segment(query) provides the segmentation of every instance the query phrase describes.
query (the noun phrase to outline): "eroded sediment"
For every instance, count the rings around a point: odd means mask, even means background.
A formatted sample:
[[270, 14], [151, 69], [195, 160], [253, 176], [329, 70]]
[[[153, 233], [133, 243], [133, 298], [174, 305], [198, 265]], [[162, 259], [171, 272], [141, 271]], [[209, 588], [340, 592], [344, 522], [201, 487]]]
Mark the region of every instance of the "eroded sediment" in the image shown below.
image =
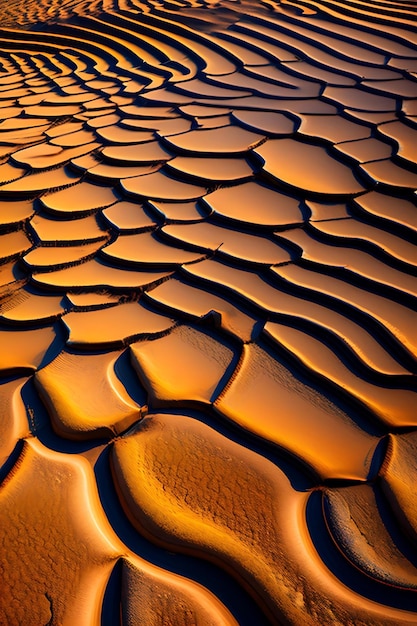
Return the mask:
[[9, 0], [0, 10], [0, 623], [10, 626], [79, 625], [214, 626], [416, 624], [416, 574], [416, 347], [417, 7], [415, 1], [274, 0], [255, 1]]

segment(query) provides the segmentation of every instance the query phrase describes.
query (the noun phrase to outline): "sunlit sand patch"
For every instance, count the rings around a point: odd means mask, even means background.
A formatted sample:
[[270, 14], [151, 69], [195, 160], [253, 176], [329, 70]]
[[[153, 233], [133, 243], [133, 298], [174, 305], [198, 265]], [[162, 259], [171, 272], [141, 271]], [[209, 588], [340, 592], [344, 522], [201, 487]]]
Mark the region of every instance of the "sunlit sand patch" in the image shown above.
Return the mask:
[[292, 187], [316, 194], [343, 195], [357, 194], [365, 190], [355, 177], [350, 169], [332, 157], [322, 147], [288, 139], [269, 140], [255, 150], [255, 154], [259, 155], [263, 161], [263, 169], [274, 179]]
[[403, 226], [413, 231], [417, 231], [417, 224], [415, 218], [415, 207], [412, 201], [402, 198], [396, 198], [384, 195], [375, 191], [371, 191], [363, 196], [356, 198], [355, 202], [367, 213], [383, 220], [387, 220], [387, 226], [389, 226], [389, 230], [396, 224]]
[[0, 189], [0, 195], [16, 194], [18, 196], [22, 195], [31, 197], [35, 197], [47, 189], [53, 188], [68, 187], [79, 181], [79, 177], [73, 172], [68, 171], [64, 166], [53, 170], [47, 170], [43, 171], [27, 172], [22, 178], [10, 183], [3, 185]]
[[250, 341], [255, 323], [255, 318], [233, 304], [229, 301], [203, 289], [201, 285], [194, 287], [172, 278], [153, 289], [144, 296], [154, 304], [161, 305], [168, 310], [172, 309], [177, 314], [181, 313], [192, 318], [212, 320], [215, 325], [222, 328], [244, 342]]
[[358, 428], [342, 410], [313, 389], [306, 386], [287, 368], [273, 359], [256, 344], [244, 346], [241, 361], [233, 378], [215, 402], [215, 409], [232, 421], [258, 435], [297, 454], [299, 458], [309, 465], [323, 478], [337, 477], [365, 479], [369, 471], [373, 450], [378, 440]]
[[0, 518], [0, 626], [116, 626], [282, 626], [399, 626], [416, 624], [416, 343], [415, 339], [417, 58], [416, 4], [334, 0], [240, 0], [38, 0], [10, 0], [0, 8]]
[[[362, 228], [367, 226], [360, 222], [354, 222], [352, 229], [350, 231], [350, 220], [330, 220], [332, 224], [321, 221], [317, 223], [317, 228], [313, 228], [308, 234], [300, 229], [293, 229], [283, 232], [279, 231], [277, 235], [280, 240], [289, 241], [300, 248], [302, 258], [310, 262], [319, 265], [344, 269], [355, 274], [359, 277], [370, 279], [377, 283], [386, 285], [410, 295], [417, 296], [415, 281], [409, 274], [398, 270], [377, 259], [367, 252], [343, 246], [327, 245], [313, 237], [321, 233], [342, 237], [349, 240], [350, 233], [354, 239], [355, 229], [366, 247], [366, 242], [372, 242], [372, 236], [366, 241]], [[401, 254], [400, 250], [401, 244], [395, 247], [395, 237], [387, 235], [387, 239], [389, 243], [385, 245], [383, 252], [388, 252], [401, 261], [412, 263], [414, 255], [417, 259], [417, 249], [411, 245], [407, 246], [403, 239], [399, 239], [410, 254]]]
[[0, 333], [2, 349], [0, 364], [0, 369], [6, 373], [16, 370], [24, 370], [35, 371], [41, 364], [45, 354], [55, 338], [55, 333], [52, 327], [33, 330], [1, 330]]
[[[283, 472], [265, 459], [223, 437], [200, 422], [181, 416], [154, 414], [143, 420], [134, 434], [116, 442], [112, 456], [113, 475], [125, 510], [137, 528], [163, 545], [182, 549], [222, 563], [232, 569], [264, 606], [275, 624], [277, 614], [282, 615], [291, 623], [316, 624], [316, 618], [309, 610], [310, 602], [319, 603], [322, 623], [345, 623], [353, 617], [359, 623], [377, 624], [410, 623], [411, 613], [389, 609], [382, 615], [376, 605], [349, 591], [323, 569], [308, 539], [303, 514], [309, 495], [294, 490]], [[295, 572], [300, 562], [303, 568], [301, 581]]]
[[0, 426], [4, 434], [0, 444], [0, 471], [11, 455], [17, 444], [25, 437], [29, 436], [30, 432], [29, 425], [27, 418], [25, 405], [21, 395], [21, 391], [28, 378], [18, 378], [3, 384], [2, 389], [2, 404], [0, 410]]
[[71, 312], [66, 316], [64, 321], [69, 330], [68, 345], [77, 346], [85, 349], [89, 346], [106, 347], [122, 344], [127, 340], [143, 335], [161, 334], [173, 326], [173, 320], [150, 311], [135, 302], [121, 304], [117, 306], [96, 311], [78, 312]]
[[171, 177], [162, 172], [156, 172], [138, 177], [123, 179], [121, 185], [124, 192], [133, 196], [137, 196], [141, 198], [149, 198], [159, 200], [169, 200], [171, 199], [179, 201], [190, 200], [199, 198], [205, 195], [206, 191], [205, 187], [192, 184]]
[[32, 276], [32, 282], [37, 285], [45, 286], [52, 289], [65, 290], [85, 289], [92, 290], [111, 288], [119, 290], [140, 290], [153, 284], [157, 284], [170, 275], [173, 271], [143, 271], [132, 269], [127, 269], [110, 266], [93, 259], [81, 264], [50, 271], [38, 272]]
[[[221, 87], [196, 79], [185, 82], [183, 82], [175, 88], [181, 93], [203, 97], [224, 98], [231, 97], [237, 97], [249, 95], [251, 92], [247, 90], [231, 89], [227, 87]], [[227, 83], [230, 85], [230, 75]]]
[[127, 118], [122, 121], [122, 127], [129, 129], [148, 129], [153, 131], [161, 137], [179, 134], [190, 130], [192, 122], [180, 117], [170, 118], [165, 120], [157, 119], [131, 119]]
[[74, 105], [62, 105], [58, 107], [47, 104], [32, 104], [33, 100], [37, 102], [41, 102], [44, 100], [43, 95], [35, 98], [31, 97], [31, 99], [27, 104], [31, 106], [25, 106], [25, 114], [29, 116], [34, 116], [43, 115], [51, 119], [56, 118], [62, 118], [62, 116], [71, 116], [81, 112], [81, 107]]
[[24, 323], [53, 321], [59, 318], [65, 309], [60, 296], [42, 295], [32, 293], [28, 290], [22, 289], [18, 293], [14, 294], [14, 298], [7, 301], [0, 307], [0, 319], [4, 321], [25, 324]]
[[93, 143], [95, 138], [95, 134], [86, 130], [82, 130], [72, 133], [68, 133], [61, 136], [55, 137], [51, 139], [51, 144], [56, 145], [62, 147], [69, 147], [80, 146], [88, 144]]
[[110, 224], [120, 231], [146, 230], [150, 228], [156, 227], [156, 223], [151, 218], [144, 210], [143, 205], [125, 201], [121, 201], [114, 204], [103, 211], [102, 214]]
[[416, 446], [416, 437], [415, 432], [389, 436], [389, 445], [385, 462], [381, 470], [381, 486], [390, 504], [401, 524], [404, 533], [414, 541], [417, 534], [417, 518], [413, 500], [413, 491], [414, 487], [411, 486], [414, 480], [416, 469], [416, 458], [415, 454]]
[[153, 406], [169, 406], [176, 402], [182, 404], [196, 402], [209, 403], [220, 393], [222, 380], [233, 359], [233, 351], [228, 347], [214, 340], [208, 335], [186, 326], [179, 326], [166, 336], [152, 341], [131, 344], [132, 362], [142, 382], [147, 389]]
[[2, 143], [11, 147], [18, 146], [26, 145], [31, 143], [34, 144], [44, 140], [45, 136], [42, 131], [46, 130], [49, 126], [45, 126], [42, 128], [38, 127], [32, 130], [15, 131], [5, 132], [2, 133], [1, 136]]
[[[288, 227], [302, 223], [302, 214], [296, 199], [284, 194], [278, 194], [270, 188], [252, 182], [248, 182], [237, 186], [221, 188], [205, 196], [204, 200], [216, 215], [235, 221], [236, 223], [251, 224], [255, 223], [259, 226], [283, 226]], [[255, 216], [253, 209], [256, 202], [258, 209]]]
[[204, 256], [200, 253], [195, 253], [168, 245], [154, 236], [152, 232], [145, 232], [143, 233], [128, 235], [119, 235], [115, 242], [107, 246], [102, 250], [102, 254], [107, 258], [113, 261], [125, 263], [128, 265], [146, 265], [151, 263], [157, 266], [173, 266], [198, 261]]
[[401, 189], [417, 188], [417, 174], [413, 171], [407, 170], [396, 165], [393, 161], [386, 159], [379, 161], [375, 161], [361, 164], [361, 168], [366, 175], [375, 183], [379, 186], [385, 186], [389, 188], [403, 190]]
[[161, 166], [160, 164], [154, 165], [146, 165], [126, 166], [101, 163], [91, 168], [88, 169], [88, 177], [93, 180], [107, 182], [117, 182], [121, 179], [136, 177], [152, 173], [158, 170]]
[[104, 306], [110, 306], [119, 302], [120, 298], [105, 291], [100, 292], [94, 291], [90, 293], [76, 293], [66, 292], [66, 298], [76, 309], [85, 310], [92, 310], [95, 308], [101, 308]]
[[105, 111], [99, 115], [95, 116], [91, 119], [86, 122], [86, 126], [93, 129], [118, 123], [121, 118], [113, 112], [108, 113]]
[[202, 221], [204, 215], [206, 215], [206, 211], [202, 207], [199, 201], [171, 202], [152, 200], [148, 200], [148, 205], [153, 211], [156, 218], [161, 217], [168, 223], [189, 222], [195, 222]]
[[353, 77], [343, 73], [339, 73], [336, 68], [319, 66], [307, 58], [303, 60], [297, 60], [296, 64], [291, 61], [283, 63], [292, 73], [295, 72], [303, 77], [318, 81], [330, 85], [343, 86], [347, 87], [356, 85]]
[[[258, 308], [258, 313], [265, 317], [275, 317], [288, 316], [295, 321], [300, 318], [304, 322], [316, 324], [324, 330], [333, 333], [350, 347], [360, 359], [373, 369], [379, 372], [392, 375], [406, 373], [407, 369], [401, 366], [390, 354], [387, 346], [373, 337], [371, 333], [354, 321], [346, 313], [329, 306], [329, 302], [321, 304], [309, 299], [306, 307], [307, 295], [305, 291], [296, 296], [279, 289], [252, 272], [235, 269], [210, 260], [183, 267], [183, 272], [193, 280], [199, 282], [204, 289], [214, 289], [216, 285], [225, 289], [232, 298], [237, 297], [247, 305]], [[322, 334], [318, 328], [317, 333]]]
[[17, 256], [27, 251], [32, 247], [32, 243], [23, 230], [18, 230], [10, 233], [0, 234], [0, 243], [3, 260], [7, 260]]
[[165, 138], [165, 141], [168, 148], [198, 155], [213, 154], [236, 154], [245, 153], [264, 139], [262, 135], [237, 127], [229, 127], [225, 128], [213, 129], [192, 130], [178, 135]]
[[269, 72], [269, 76], [272, 80], [267, 82], [263, 80], [264, 69], [260, 69], [261, 77], [258, 77], [256, 69], [252, 67], [243, 74], [236, 72], [229, 77], [228, 83], [232, 86], [239, 88], [243, 86], [247, 87], [252, 93], [273, 98], [283, 98], [296, 96], [301, 97], [317, 97], [321, 88], [317, 84], [287, 75], [275, 68]]
[[210, 184], [226, 181], [225, 182], [248, 178], [252, 176], [253, 171], [249, 164], [243, 160], [233, 159], [217, 159], [203, 158], [183, 157], [179, 156], [169, 162], [167, 167], [180, 174], [205, 181], [210, 181]]
[[348, 108], [367, 111], [378, 112], [394, 111], [396, 108], [396, 99], [373, 94], [368, 91], [358, 89], [339, 87], [327, 86], [323, 92], [323, 96]]
[[34, 211], [32, 202], [28, 201], [0, 201], [0, 224], [2, 227], [16, 225], [25, 221], [33, 215]]
[[265, 237], [230, 230], [209, 222], [199, 222], [201, 223], [183, 225], [179, 224], [174, 224], [163, 227], [163, 232], [179, 244], [181, 240], [201, 249], [213, 252], [217, 250], [229, 258], [239, 261], [270, 265], [288, 262], [291, 258], [288, 252], [280, 246]]
[[33, 270], [56, 268], [68, 266], [87, 259], [95, 254], [102, 246], [102, 241], [76, 246], [39, 246], [24, 255], [23, 262]]
[[90, 152], [99, 147], [98, 143], [91, 142], [80, 146], [66, 148], [50, 143], [43, 143], [39, 144], [13, 152], [13, 160], [20, 164], [26, 165], [32, 168], [38, 168], [40, 169], [54, 167], [68, 162], [73, 159]]
[[[9, 556], [7, 562], [2, 562], [2, 590], [0, 605], [0, 618], [3, 623], [47, 623], [52, 617], [62, 623], [98, 624], [97, 616], [107, 580], [120, 551], [120, 543], [114, 540], [110, 527], [100, 506], [97, 491], [89, 465], [85, 459], [71, 455], [63, 455], [47, 449], [36, 440], [31, 439], [26, 442], [17, 464], [1, 488], [2, 544]], [[37, 560], [37, 555], [44, 550], [47, 543], [48, 558]], [[78, 600], [73, 603], [74, 594]]]
[[[359, 220], [352, 219], [346, 220], [327, 222], [321, 222], [313, 227], [323, 233], [332, 237], [342, 237], [347, 243], [351, 240], [358, 240], [363, 242], [363, 246], [367, 245], [378, 247], [380, 252], [406, 264], [413, 266], [417, 266], [417, 246], [410, 242], [389, 232], [381, 232], [378, 228], [378, 235], [375, 228]], [[389, 274], [391, 268], [386, 268], [386, 275]], [[361, 197], [358, 202], [364, 202]]]
[[[139, 622], [145, 626], [162, 626], [168, 622], [180, 626], [188, 626], [188, 624], [197, 623], [202, 626], [237, 626], [237, 623], [227, 609], [202, 587], [188, 580], [156, 568], [136, 558], [132, 557], [123, 562], [122, 579], [122, 615], [123, 623], [127, 626], [134, 626]], [[159, 599], [156, 606], [154, 598]]]
[[[26, 277], [17, 271], [17, 265], [16, 261], [13, 260], [9, 261], [5, 261], [0, 267], [0, 289], [2, 300], [8, 302], [15, 291], [27, 282]], [[4, 306], [4, 302], [2, 302], [2, 306]]]
[[368, 138], [368, 139], [349, 141], [342, 141], [335, 146], [338, 151], [360, 163], [384, 159], [389, 158], [392, 154], [392, 147], [389, 145], [381, 141], [374, 138]]
[[[391, 536], [381, 517], [370, 512], [377, 510], [376, 494], [370, 485], [361, 485], [340, 489], [326, 490], [324, 497], [327, 517], [329, 521], [329, 531], [350, 560], [357, 566], [373, 577], [376, 577], [383, 582], [406, 588], [415, 588], [417, 581], [417, 571], [415, 567], [406, 557], [398, 544], [406, 551], [406, 542], [401, 543], [401, 537], [398, 532]], [[379, 538], [376, 545], [375, 538]]]
[[20, 178], [27, 172], [25, 170], [6, 163], [0, 166], [0, 184], [11, 182]]
[[166, 150], [156, 141], [148, 141], [141, 144], [134, 143], [126, 146], [112, 145], [104, 148], [102, 154], [112, 161], [126, 164], [133, 163], [150, 163], [160, 161], [167, 161], [174, 156]]
[[101, 160], [96, 152], [87, 152], [85, 155], [84, 151], [82, 155], [71, 159], [70, 164], [72, 168], [81, 172], [81, 173], [85, 173], [89, 169], [94, 167], [101, 162]]
[[356, 124], [337, 116], [305, 115], [300, 115], [301, 123], [298, 129], [299, 134], [314, 138], [319, 138], [327, 141], [333, 144], [337, 144], [343, 141], [365, 139], [370, 136], [370, 129], [363, 125]]
[[404, 426], [415, 426], [417, 421], [414, 409], [417, 397], [415, 392], [398, 389], [387, 389], [379, 385], [374, 385], [362, 380], [348, 369], [332, 352], [324, 346], [318, 346], [316, 340], [297, 330], [277, 324], [271, 324], [267, 323], [266, 327], [274, 338], [295, 356], [307, 367], [312, 369], [316, 375], [329, 379], [343, 390], [347, 390], [362, 403], [370, 407], [373, 413], [388, 424], [392, 428]]
[[414, 314], [408, 307], [376, 294], [370, 293], [364, 289], [319, 272], [314, 272], [298, 266], [272, 267], [275, 274], [307, 290], [312, 290], [339, 300], [374, 318], [396, 338], [399, 343], [415, 355], [417, 350], [414, 328]]
[[106, 230], [100, 228], [94, 215], [72, 219], [72, 215], [68, 216], [64, 214], [64, 219], [56, 219], [52, 216], [37, 213], [30, 221], [30, 226], [33, 230], [38, 238], [45, 244], [52, 244], [52, 243], [64, 245], [88, 243], [94, 241], [102, 241], [108, 239], [109, 236]]
[[178, 117], [177, 111], [171, 107], [157, 106], [153, 107], [148, 105], [145, 110], [141, 105], [128, 104], [120, 107], [120, 111], [124, 114], [128, 116], [136, 117], [142, 119], [160, 119], [164, 120], [169, 118]]
[[110, 205], [116, 202], [117, 198], [112, 189], [99, 187], [90, 183], [81, 182], [68, 188], [47, 195], [42, 198], [43, 205], [50, 211], [56, 213], [61, 213], [78, 214], [91, 212], [98, 208], [102, 208]]
[[112, 125], [97, 129], [97, 134], [103, 139], [110, 143], [119, 144], [131, 144], [141, 142], [147, 142], [153, 140], [153, 135], [151, 132], [127, 129], [114, 125]]
[[[141, 407], [134, 404], [114, 372], [115, 363], [121, 352], [94, 355], [74, 354], [63, 352], [51, 363], [37, 372], [35, 381], [41, 397], [47, 406], [55, 430], [63, 437], [78, 438], [103, 436], [111, 437], [125, 430], [141, 417]], [[88, 406], [85, 399], [90, 395], [90, 402]], [[93, 386], [95, 394], [88, 394]]]
[[289, 135], [293, 134], [295, 124], [293, 120], [281, 113], [271, 112], [263, 112], [247, 110], [238, 111], [238, 110], [233, 112], [233, 118], [248, 128], [262, 133], [264, 132], [270, 135]]

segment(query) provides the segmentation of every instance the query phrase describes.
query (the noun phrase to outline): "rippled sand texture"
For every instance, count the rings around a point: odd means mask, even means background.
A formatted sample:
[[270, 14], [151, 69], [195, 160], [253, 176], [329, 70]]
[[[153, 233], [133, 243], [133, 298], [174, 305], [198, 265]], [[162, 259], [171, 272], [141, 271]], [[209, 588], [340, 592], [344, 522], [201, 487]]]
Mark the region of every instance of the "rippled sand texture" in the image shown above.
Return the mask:
[[417, 404], [416, 400], [417, 62], [417, 2], [409, 0], [206, 0], [6, 0], [0, 14], [0, 626], [356, 626], [417, 624]]

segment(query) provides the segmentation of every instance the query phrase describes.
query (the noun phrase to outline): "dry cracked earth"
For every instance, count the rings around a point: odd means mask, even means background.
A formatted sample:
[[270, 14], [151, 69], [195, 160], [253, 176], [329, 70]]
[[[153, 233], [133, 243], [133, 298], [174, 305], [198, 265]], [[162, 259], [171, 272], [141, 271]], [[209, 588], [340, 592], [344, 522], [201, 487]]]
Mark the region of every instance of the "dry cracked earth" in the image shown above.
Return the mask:
[[7, 0], [0, 13], [0, 626], [397, 626], [417, 624], [417, 410], [416, 395], [417, 2], [391, 0]]

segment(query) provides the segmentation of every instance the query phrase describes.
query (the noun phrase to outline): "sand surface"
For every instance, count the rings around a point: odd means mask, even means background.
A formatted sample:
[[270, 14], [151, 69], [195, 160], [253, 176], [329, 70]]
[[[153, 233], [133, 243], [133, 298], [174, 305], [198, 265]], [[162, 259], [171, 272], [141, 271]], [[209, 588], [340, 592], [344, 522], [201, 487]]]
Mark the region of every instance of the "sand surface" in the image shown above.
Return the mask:
[[396, 626], [417, 624], [417, 207], [417, 2], [406, 0], [6, 0], [0, 6], [0, 626]]

